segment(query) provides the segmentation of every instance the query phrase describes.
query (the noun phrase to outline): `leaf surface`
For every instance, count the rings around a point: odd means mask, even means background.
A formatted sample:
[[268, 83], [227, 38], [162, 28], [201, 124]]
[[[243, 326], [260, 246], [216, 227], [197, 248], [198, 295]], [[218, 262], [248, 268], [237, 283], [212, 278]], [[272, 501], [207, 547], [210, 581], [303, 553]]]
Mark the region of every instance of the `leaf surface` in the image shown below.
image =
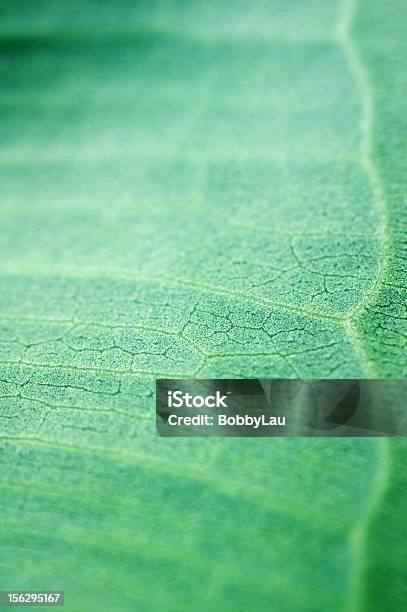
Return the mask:
[[405, 185], [406, 45], [403, 27], [407, 17], [404, 2], [311, 0], [238, 3], [177, 0], [103, 3], [96, 8], [83, 0], [53, 4], [4, 2], [0, 30], [1, 89], [0, 168], [2, 187], [0, 255], [0, 339], [1, 583], [5, 589], [65, 589], [68, 609], [173, 610], [401, 610], [405, 601], [406, 555], [401, 546], [405, 529], [406, 446], [403, 440], [245, 439], [164, 440], [154, 438], [154, 378], [164, 377], [398, 378], [406, 375]]

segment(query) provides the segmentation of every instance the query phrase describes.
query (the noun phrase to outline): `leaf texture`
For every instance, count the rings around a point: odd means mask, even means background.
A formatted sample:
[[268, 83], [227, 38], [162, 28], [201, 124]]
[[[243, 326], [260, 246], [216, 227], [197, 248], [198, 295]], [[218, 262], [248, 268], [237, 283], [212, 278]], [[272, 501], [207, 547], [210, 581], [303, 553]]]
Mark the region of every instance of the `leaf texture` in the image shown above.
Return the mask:
[[403, 1], [310, 0], [218, 2], [166, 0], [93, 4], [84, 0], [36, 3], [3, 2], [0, 30], [1, 109], [0, 164], [2, 187], [0, 254], [0, 333], [1, 589], [65, 589], [68, 610], [175, 610], [402, 610], [405, 600], [406, 555], [401, 546], [405, 529], [406, 446], [403, 440], [248, 440], [242, 439], [156, 440], [154, 420], [154, 377], [403, 378], [406, 373], [405, 181], [406, 163], [406, 7]]

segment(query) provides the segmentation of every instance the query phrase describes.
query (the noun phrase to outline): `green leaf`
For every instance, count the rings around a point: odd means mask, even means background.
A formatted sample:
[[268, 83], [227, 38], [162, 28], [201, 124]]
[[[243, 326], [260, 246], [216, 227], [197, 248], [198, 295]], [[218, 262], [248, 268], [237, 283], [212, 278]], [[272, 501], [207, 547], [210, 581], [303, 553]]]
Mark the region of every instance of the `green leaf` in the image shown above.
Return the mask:
[[67, 610], [391, 610], [405, 608], [406, 445], [403, 440], [369, 439], [156, 439], [154, 421], [154, 378], [163, 377], [397, 378], [406, 376], [405, 191], [406, 160], [406, 8], [403, 0], [358, 0], [283, 0], [240, 2], [192, 0], [89, 2], [4, 1], [1, 8], [0, 47], [1, 92], [0, 169], [2, 188], [0, 259], [0, 399], [1, 523], [0, 589], [65, 589]]

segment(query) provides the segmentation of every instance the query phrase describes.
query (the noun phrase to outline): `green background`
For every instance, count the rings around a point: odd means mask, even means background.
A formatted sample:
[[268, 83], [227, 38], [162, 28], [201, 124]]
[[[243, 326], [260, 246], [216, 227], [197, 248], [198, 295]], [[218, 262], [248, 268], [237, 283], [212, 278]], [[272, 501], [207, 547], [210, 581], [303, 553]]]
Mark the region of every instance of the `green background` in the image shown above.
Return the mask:
[[406, 535], [407, 447], [404, 439], [156, 439], [154, 405], [155, 378], [214, 377], [398, 378], [406, 375], [405, 205], [407, 88], [406, 4], [401, 0], [300, 0], [144, 0], [108, 2], [3, 0], [0, 6], [0, 183], [0, 470], [0, 589], [65, 589], [67, 610], [163, 610], [400, 611], [406, 607]]

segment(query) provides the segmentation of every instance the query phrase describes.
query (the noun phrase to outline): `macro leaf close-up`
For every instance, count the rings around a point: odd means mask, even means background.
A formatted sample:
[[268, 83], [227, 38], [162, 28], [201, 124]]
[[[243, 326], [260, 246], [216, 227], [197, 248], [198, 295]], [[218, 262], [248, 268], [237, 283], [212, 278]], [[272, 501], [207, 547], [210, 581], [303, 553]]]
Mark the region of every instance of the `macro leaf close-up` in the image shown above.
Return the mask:
[[0, 4], [0, 496], [0, 591], [64, 590], [67, 611], [160, 611], [403, 612], [407, 598], [407, 444], [403, 437], [198, 437], [167, 439], [156, 434], [155, 379], [406, 379], [407, 7], [405, 0], [76, 0], [3, 0]]

